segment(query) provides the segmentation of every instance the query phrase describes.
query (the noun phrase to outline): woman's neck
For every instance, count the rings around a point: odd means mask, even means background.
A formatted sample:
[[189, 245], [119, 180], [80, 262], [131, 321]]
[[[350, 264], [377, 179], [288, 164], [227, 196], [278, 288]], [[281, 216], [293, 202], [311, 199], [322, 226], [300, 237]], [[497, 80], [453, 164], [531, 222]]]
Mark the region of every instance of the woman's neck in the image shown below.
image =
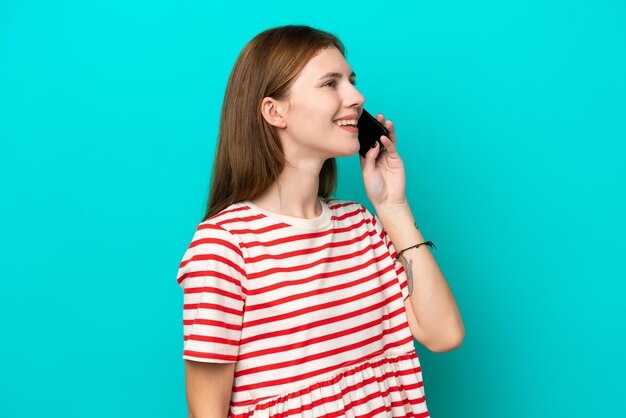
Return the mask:
[[306, 219], [313, 219], [322, 215], [322, 207], [318, 200], [319, 180], [319, 175], [322, 165], [318, 167], [310, 167], [304, 168], [286, 164], [277, 181], [261, 195], [249, 201], [266, 211], [282, 215]]

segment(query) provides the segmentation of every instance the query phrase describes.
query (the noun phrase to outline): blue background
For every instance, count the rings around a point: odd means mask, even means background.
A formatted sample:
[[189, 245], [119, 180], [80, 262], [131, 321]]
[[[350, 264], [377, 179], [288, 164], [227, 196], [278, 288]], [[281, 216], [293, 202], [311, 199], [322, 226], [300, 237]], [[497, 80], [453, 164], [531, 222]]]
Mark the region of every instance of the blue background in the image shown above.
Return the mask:
[[[3, 1], [0, 5], [0, 197], [1, 276], [0, 413], [1, 417], [186, 417], [182, 347], [182, 293], [176, 281], [177, 267], [204, 211], [223, 95], [230, 70], [243, 46], [261, 30], [285, 24], [306, 24], [335, 33], [343, 40], [369, 111], [383, 113], [395, 122], [401, 154], [407, 168], [409, 201], [423, 235], [439, 247], [433, 251], [456, 297], [467, 329], [464, 344], [455, 351], [436, 355], [418, 344], [428, 403], [433, 417], [479, 417], [618, 416], [624, 409], [624, 279], [626, 115], [626, 5], [620, 1], [510, 1], [324, 2], [259, 2], [231, 3], [143, 1]], [[339, 160], [339, 198], [359, 200], [371, 209], [363, 189], [357, 156]]]

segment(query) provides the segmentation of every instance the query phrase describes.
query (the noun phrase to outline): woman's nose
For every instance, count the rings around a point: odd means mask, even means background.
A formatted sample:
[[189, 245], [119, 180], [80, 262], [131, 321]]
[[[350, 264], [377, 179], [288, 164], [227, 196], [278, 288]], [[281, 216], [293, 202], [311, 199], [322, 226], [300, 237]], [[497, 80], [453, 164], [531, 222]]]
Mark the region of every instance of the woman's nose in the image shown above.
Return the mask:
[[346, 100], [348, 107], [357, 106], [362, 106], [365, 100], [364, 96], [362, 95], [354, 85], [351, 85], [351, 86], [347, 94]]

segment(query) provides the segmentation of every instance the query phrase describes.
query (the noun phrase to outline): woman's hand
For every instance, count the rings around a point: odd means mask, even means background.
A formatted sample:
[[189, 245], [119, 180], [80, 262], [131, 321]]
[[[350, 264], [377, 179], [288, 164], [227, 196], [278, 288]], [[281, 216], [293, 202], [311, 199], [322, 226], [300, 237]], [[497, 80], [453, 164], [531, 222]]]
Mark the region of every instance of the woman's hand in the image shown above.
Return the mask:
[[406, 187], [406, 179], [404, 166], [396, 147], [396, 137], [394, 123], [390, 120], [385, 121], [383, 113], [378, 113], [376, 119], [380, 122], [389, 130], [389, 137], [382, 135], [381, 141], [386, 150], [378, 157], [381, 146], [376, 141], [376, 146], [367, 152], [365, 158], [360, 155], [360, 161], [365, 189], [367, 195], [374, 207], [403, 205], [407, 203], [405, 191]]

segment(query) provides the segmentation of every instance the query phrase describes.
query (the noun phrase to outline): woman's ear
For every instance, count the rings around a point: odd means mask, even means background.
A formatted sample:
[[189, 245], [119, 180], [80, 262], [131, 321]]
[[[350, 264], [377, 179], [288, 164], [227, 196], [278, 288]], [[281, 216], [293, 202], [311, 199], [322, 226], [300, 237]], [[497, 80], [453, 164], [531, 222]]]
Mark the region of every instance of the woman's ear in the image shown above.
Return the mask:
[[285, 107], [284, 103], [273, 98], [266, 97], [262, 100], [261, 107], [261, 112], [263, 117], [269, 124], [278, 128], [286, 128], [286, 122], [284, 118], [284, 113]]

